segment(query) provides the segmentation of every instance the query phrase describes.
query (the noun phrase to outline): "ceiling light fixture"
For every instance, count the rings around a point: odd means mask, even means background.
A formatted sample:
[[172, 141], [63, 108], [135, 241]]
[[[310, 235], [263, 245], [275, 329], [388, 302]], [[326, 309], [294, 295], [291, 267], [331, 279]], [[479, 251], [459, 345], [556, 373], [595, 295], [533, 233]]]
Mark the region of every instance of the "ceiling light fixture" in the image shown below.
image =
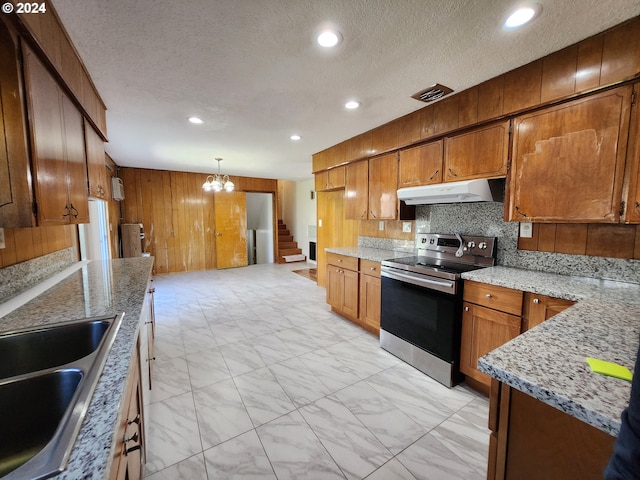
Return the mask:
[[220, 162], [224, 159], [220, 158], [214, 158], [218, 163], [218, 173], [213, 175], [209, 175], [206, 179], [202, 186], [203, 190], [208, 192], [209, 191], [219, 192], [223, 190], [229, 192], [233, 191], [235, 187], [234, 183], [230, 180], [228, 175], [221, 175], [220, 170]]
[[351, 110], [357, 109], [361, 106], [361, 102], [353, 100], [352, 100], [345, 103], [345, 108]]
[[294, 134], [295, 135], [291, 135], [290, 138], [291, 140], [296, 141], [301, 140], [302, 137], [300, 135]]
[[200, 124], [204, 123], [203, 120], [198, 117], [194, 116], [192, 116], [188, 118], [188, 120], [189, 122], [195, 124]]
[[533, 4], [519, 8], [509, 15], [503, 26], [508, 29], [513, 29], [521, 26], [529, 22], [537, 16], [540, 12], [543, 7], [539, 4]]
[[334, 30], [325, 30], [319, 34], [316, 39], [319, 45], [326, 48], [331, 48], [336, 46], [340, 43], [342, 39], [342, 35], [338, 31]]

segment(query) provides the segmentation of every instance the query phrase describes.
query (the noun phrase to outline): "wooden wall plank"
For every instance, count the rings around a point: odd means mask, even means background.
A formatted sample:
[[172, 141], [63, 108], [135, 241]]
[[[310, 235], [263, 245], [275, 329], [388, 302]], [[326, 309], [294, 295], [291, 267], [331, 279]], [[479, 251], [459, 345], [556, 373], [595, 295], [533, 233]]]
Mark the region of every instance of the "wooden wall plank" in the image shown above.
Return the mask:
[[542, 70], [543, 60], [538, 60], [506, 73], [504, 81], [504, 95], [503, 114], [510, 114], [536, 105], [540, 103], [541, 96]]
[[617, 258], [633, 258], [634, 254], [636, 226], [624, 225], [608, 225], [590, 224], [588, 227], [588, 233], [586, 253], [587, 255]]
[[640, 71], [640, 17], [635, 19], [604, 34], [600, 84], [605, 85], [626, 79], [634, 78]]
[[519, 237], [518, 240], [518, 250], [524, 250], [533, 251], [538, 250], [539, 228], [540, 224], [535, 224], [535, 222], [532, 226], [532, 234], [531, 238]]
[[573, 94], [575, 92], [577, 60], [579, 48], [577, 44], [545, 57], [543, 61], [541, 87], [541, 102], [548, 102]]
[[459, 103], [458, 120], [458, 126], [461, 127], [472, 125], [478, 122], [478, 102], [479, 88], [476, 86], [463, 91], [458, 94], [460, 99]]
[[499, 76], [484, 82], [478, 86], [478, 122], [490, 119], [499, 117], [503, 113], [504, 107], [504, 75]]
[[11, 228], [5, 228], [4, 232], [5, 236], [5, 249], [1, 249], [3, 262], [3, 267], [9, 266], [18, 263], [17, 259], [17, 255], [14, 231], [17, 229]]
[[587, 237], [588, 227], [586, 224], [557, 224], [555, 246], [554, 252], [560, 253], [582, 255], [586, 254]]
[[604, 35], [599, 35], [580, 42], [578, 49], [578, 53], [576, 69], [576, 92], [581, 92], [596, 88], [600, 85], [600, 77], [602, 62], [602, 54]]
[[634, 251], [634, 255], [633, 259], [640, 260], [640, 225], [637, 225], [636, 227], [635, 242]]
[[538, 250], [546, 252], [555, 252], [555, 244], [556, 224], [539, 224]]

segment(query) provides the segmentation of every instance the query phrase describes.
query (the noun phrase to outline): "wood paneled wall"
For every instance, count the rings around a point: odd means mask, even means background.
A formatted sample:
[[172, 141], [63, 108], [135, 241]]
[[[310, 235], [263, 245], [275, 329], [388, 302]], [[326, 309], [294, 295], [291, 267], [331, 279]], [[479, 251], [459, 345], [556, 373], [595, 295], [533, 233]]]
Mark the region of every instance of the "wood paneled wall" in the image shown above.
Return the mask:
[[105, 169], [108, 165], [107, 172], [108, 186], [104, 188], [107, 188], [108, 212], [109, 234], [111, 246], [111, 252], [112, 258], [119, 258], [119, 226], [121, 222], [120, 202], [112, 199], [111, 179], [118, 176], [118, 167], [111, 157], [105, 153]]
[[640, 225], [577, 224], [533, 224], [532, 238], [518, 238], [518, 249], [547, 252], [608, 257], [615, 258], [640, 259]]
[[375, 220], [359, 220], [359, 236], [405, 240], [411, 241], [415, 240], [415, 221], [411, 221], [412, 229], [410, 233], [406, 233], [402, 231], [403, 221], [397, 220], [384, 220], [385, 226], [384, 230], [379, 230], [379, 221]]
[[66, 225], [64, 226], [55, 226], [24, 228], [5, 228], [4, 231], [6, 248], [0, 250], [0, 268], [6, 267], [74, 246], [78, 246], [77, 225]]
[[[144, 250], [155, 257], [155, 273], [166, 273], [194, 271], [216, 268], [215, 241], [215, 219], [214, 196], [212, 192], [204, 192], [202, 186], [207, 174], [128, 168], [120, 168], [120, 176], [124, 182], [125, 194], [122, 223], [143, 223], [145, 235]], [[231, 176], [237, 191], [264, 192], [277, 193], [277, 180]]]

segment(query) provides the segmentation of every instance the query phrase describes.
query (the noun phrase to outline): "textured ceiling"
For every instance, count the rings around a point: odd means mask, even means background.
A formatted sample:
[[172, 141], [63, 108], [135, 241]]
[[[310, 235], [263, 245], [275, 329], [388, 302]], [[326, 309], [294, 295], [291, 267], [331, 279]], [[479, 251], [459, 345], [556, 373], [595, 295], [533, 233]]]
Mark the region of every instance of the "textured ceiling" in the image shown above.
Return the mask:
[[[518, 30], [504, 31], [501, 26], [516, 0], [52, 0], [62, 20], [108, 108], [108, 152], [119, 165], [211, 173], [218, 169], [213, 157], [223, 157], [222, 173], [294, 180], [311, 178], [311, 154], [424, 106], [409, 95], [438, 82], [459, 91], [590, 36], [640, 14], [639, 0], [540, 0], [544, 10], [535, 21]], [[314, 44], [314, 33], [326, 23], [340, 29], [345, 40], [335, 51], [324, 51]], [[359, 111], [345, 111], [343, 104], [353, 97], [364, 103]], [[185, 119], [194, 114], [206, 120], [203, 125], [191, 125]], [[288, 137], [297, 132], [303, 140], [293, 143]]]

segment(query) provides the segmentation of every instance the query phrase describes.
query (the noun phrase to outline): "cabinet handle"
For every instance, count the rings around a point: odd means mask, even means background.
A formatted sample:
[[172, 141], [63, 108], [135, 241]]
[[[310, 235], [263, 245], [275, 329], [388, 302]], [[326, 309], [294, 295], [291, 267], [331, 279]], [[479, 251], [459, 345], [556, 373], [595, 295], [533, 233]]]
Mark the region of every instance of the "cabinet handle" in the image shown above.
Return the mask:
[[78, 218], [78, 214], [79, 214], [78, 210], [72, 205], [74, 204], [71, 204], [70, 210], [76, 212], [74, 213], [73, 214], [74, 218]]
[[337, 260], [339, 264], [340, 263], [342, 262], [342, 259], [339, 259]]
[[451, 168], [449, 168], [448, 171], [451, 176], [455, 177], [459, 176], [457, 174], [453, 172]]
[[377, 269], [374, 267], [370, 267], [371, 272], [372, 271], [375, 271]]
[[131, 441], [138, 441], [138, 433], [137, 431], [129, 438], [127, 438], [126, 433], [124, 434], [123, 439], [123, 443], [125, 443], [125, 444]]
[[375, 212], [371, 211], [370, 212], [371, 217], [375, 219], [376, 218], [378, 217], [373, 213]]
[[493, 296], [489, 293], [488, 293], [484, 296], [487, 298], [491, 298]]
[[64, 207], [67, 212], [68, 213], [63, 214], [63, 218], [68, 217], [70, 214], [70, 210], [68, 206], [66, 204], [65, 207]]
[[155, 288], [153, 287], [151, 288], [149, 288], [148, 293], [152, 294], [155, 293]]
[[[129, 421], [128, 420], [128, 425], [130, 425], [134, 423], [139, 425], [140, 423], [140, 414], [137, 414], [135, 418], [133, 420]], [[134, 436], [138, 434], [136, 432], [136, 434]]]
[[439, 169], [437, 169], [429, 179], [429, 180], [433, 180], [439, 172]]
[[129, 453], [130, 453], [137, 450], [141, 450], [141, 445], [136, 445], [136, 446], [126, 449], [124, 453], [126, 457]]
[[534, 298], [536, 299], [533, 299], [533, 303], [535, 304], [539, 304], [540, 302], [540, 300], [538, 298]]
[[464, 307], [465, 312], [466, 311], [469, 311], [469, 307], [467, 306], [468, 307]]

